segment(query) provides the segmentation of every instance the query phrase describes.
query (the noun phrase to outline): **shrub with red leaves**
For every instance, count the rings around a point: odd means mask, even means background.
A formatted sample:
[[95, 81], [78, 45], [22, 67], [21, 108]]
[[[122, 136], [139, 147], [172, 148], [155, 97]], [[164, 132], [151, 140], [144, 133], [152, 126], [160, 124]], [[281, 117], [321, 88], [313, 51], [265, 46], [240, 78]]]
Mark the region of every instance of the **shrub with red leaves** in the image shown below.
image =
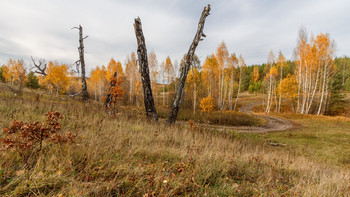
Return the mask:
[[70, 142], [74, 143], [76, 139], [76, 134], [68, 132], [64, 135], [57, 133], [60, 131], [61, 127], [58, 121], [64, 117], [58, 112], [48, 112], [46, 122], [41, 123], [37, 122], [27, 123], [20, 121], [14, 120], [11, 124], [9, 128], [4, 128], [3, 131], [6, 137], [4, 138], [0, 138], [0, 142], [2, 143], [2, 150], [14, 149], [19, 150], [26, 150], [35, 148], [39, 143], [41, 150], [42, 146], [42, 142], [46, 140], [55, 143], [65, 143]]

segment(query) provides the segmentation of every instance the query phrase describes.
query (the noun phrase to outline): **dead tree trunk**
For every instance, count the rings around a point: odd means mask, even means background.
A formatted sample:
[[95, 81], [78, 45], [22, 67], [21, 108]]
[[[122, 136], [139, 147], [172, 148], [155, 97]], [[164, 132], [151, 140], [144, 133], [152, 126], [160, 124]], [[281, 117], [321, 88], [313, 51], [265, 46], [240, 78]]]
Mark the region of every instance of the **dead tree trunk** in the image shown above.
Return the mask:
[[145, 41], [142, 29], [142, 26], [140, 18], [135, 18], [134, 28], [137, 40], [138, 46], [137, 52], [140, 69], [142, 85], [143, 89], [144, 98], [144, 102], [146, 113], [147, 118], [150, 119], [158, 120], [156, 109], [154, 104], [154, 100], [152, 94], [151, 83], [149, 73], [148, 61], [146, 45], [145, 46]]
[[176, 93], [173, 100], [170, 113], [169, 112], [167, 123], [171, 124], [175, 123], [179, 109], [180, 104], [182, 99], [184, 88], [188, 72], [193, 61], [193, 57], [197, 46], [198, 46], [199, 41], [203, 40], [202, 37], [206, 37], [204, 33], [203, 32], [204, 24], [207, 16], [209, 16], [210, 12], [210, 4], [208, 4], [204, 9], [198, 24], [198, 28], [196, 34], [192, 43], [186, 56], [185, 63], [181, 68], [181, 72], [179, 80], [179, 83], [176, 90]]
[[80, 63], [81, 67], [81, 71], [82, 87], [82, 91], [83, 101], [86, 101], [89, 97], [87, 90], [87, 86], [85, 76], [85, 68], [84, 51], [84, 47], [83, 40], [87, 38], [88, 36], [83, 37], [83, 30], [81, 25], [78, 26], [80, 27], [73, 27], [79, 29], [79, 45], [78, 49], [79, 53], [79, 57], [80, 57], [78, 61]]
[[105, 100], [104, 105], [106, 110], [109, 109], [113, 101], [113, 97], [112, 92], [113, 94], [113, 88], [116, 86], [117, 82], [117, 72], [115, 72], [113, 77], [110, 82], [108, 93], [108, 94]]

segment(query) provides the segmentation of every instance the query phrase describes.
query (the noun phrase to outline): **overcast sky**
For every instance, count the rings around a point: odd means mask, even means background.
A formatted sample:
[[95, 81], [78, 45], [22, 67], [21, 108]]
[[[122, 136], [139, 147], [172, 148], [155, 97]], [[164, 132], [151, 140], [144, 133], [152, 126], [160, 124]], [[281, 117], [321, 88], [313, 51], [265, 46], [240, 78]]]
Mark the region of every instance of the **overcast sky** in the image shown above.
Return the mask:
[[1, 0], [0, 7], [0, 64], [5, 64], [9, 58], [24, 58], [27, 67], [31, 66], [30, 56], [52, 60], [56, 60], [61, 63], [73, 64], [78, 58], [78, 30], [71, 28], [82, 24], [85, 34], [89, 36], [85, 41], [86, 63], [89, 71], [96, 66], [106, 65], [112, 57], [124, 64], [127, 55], [136, 50], [137, 46], [133, 26], [134, 18], [140, 16], [142, 23], [148, 52], [153, 51], [157, 54], [159, 62], [164, 61], [167, 56], [171, 57], [172, 61], [181, 59], [183, 55], [188, 49], [193, 39], [201, 12], [209, 2], [212, 8], [211, 13], [206, 22], [204, 32], [207, 36], [199, 45], [196, 52], [203, 62], [206, 56], [212, 54], [223, 40], [231, 53], [242, 54], [248, 65], [264, 63], [270, 50], [274, 50], [275, 55], [280, 50], [288, 59], [292, 58], [293, 51], [296, 45], [298, 30], [302, 24], [311, 34], [330, 33], [331, 38], [336, 41], [336, 56], [350, 55], [350, 11], [350, 0], [344, 0], [211, 0], [127, 0]]

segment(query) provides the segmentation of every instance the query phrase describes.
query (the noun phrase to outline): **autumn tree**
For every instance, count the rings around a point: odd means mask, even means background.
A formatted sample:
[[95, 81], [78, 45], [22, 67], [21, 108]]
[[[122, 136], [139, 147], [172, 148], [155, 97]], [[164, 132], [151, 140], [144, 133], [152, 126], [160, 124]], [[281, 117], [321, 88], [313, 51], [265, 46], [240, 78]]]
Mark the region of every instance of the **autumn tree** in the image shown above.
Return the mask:
[[[283, 70], [286, 66], [286, 60], [281, 51], [280, 50], [277, 62], [277, 69], [279, 69], [279, 79], [280, 77], [279, 81], [280, 83], [283, 79]], [[280, 111], [282, 99], [282, 94], [279, 94], [278, 105], [277, 112], [279, 113]]]
[[211, 96], [214, 100], [218, 99], [217, 94], [218, 94], [218, 90], [217, 88], [218, 84], [219, 84], [217, 79], [218, 79], [219, 72], [218, 71], [218, 64], [217, 59], [214, 54], [212, 55], [207, 57], [202, 68], [201, 72], [202, 82], [207, 91], [207, 95]]
[[108, 91], [104, 104], [106, 110], [110, 110], [113, 106], [113, 112], [111, 112], [115, 115], [117, 102], [121, 100], [125, 92], [122, 88], [121, 85], [122, 81], [120, 80], [118, 80], [118, 76], [116, 71], [113, 76], [110, 77], [111, 80], [110, 83]]
[[68, 66], [64, 64], [59, 65], [58, 63], [54, 62], [49, 62], [47, 66], [47, 71], [46, 69], [47, 74], [41, 81], [40, 85], [45, 87], [49, 89], [51, 93], [55, 90], [56, 94], [61, 93], [65, 93], [70, 83], [69, 73], [68, 70]]
[[318, 115], [324, 114], [327, 108], [327, 104], [331, 96], [331, 93], [329, 83], [334, 73], [334, 46], [333, 42], [330, 38], [329, 34], [319, 34], [314, 38], [308, 39], [307, 34], [305, 29], [301, 28], [299, 32], [299, 37], [296, 52], [295, 50], [296, 64], [295, 73], [297, 77], [298, 85], [298, 90], [297, 113], [305, 114], [314, 113]]
[[[165, 61], [164, 66], [164, 72], [166, 80], [167, 87], [168, 87], [167, 97], [166, 101], [167, 100], [166, 104], [168, 105], [169, 101], [169, 87], [171, 83], [174, 79], [175, 75], [174, 74], [174, 69], [173, 65], [169, 56], [168, 56]], [[163, 88], [163, 95], [164, 93], [164, 86]]]
[[197, 103], [198, 97], [198, 87], [200, 86], [201, 80], [200, 74], [196, 66], [193, 66], [189, 72], [186, 83], [186, 92], [190, 94], [191, 95], [193, 95], [192, 99], [193, 103], [193, 112], [195, 115]]
[[21, 88], [24, 85], [26, 76], [26, 71], [23, 64], [23, 60], [20, 59], [16, 60], [10, 58], [7, 64], [2, 67], [3, 77], [4, 77], [6, 82], [11, 84], [12, 85], [17, 85]]
[[155, 52], [151, 52], [148, 56], [148, 63], [150, 72], [150, 76], [152, 89], [153, 90], [152, 93], [154, 93], [155, 99], [157, 102], [158, 95], [157, 97], [158, 87], [157, 82], [159, 74], [159, 63]]
[[298, 84], [295, 76], [288, 74], [286, 78], [282, 79], [278, 85], [278, 94], [282, 97], [288, 98], [292, 107], [293, 111], [295, 110], [294, 107], [295, 98], [299, 97], [298, 96]]
[[218, 64], [218, 94], [218, 106], [221, 111], [224, 109], [225, 105], [225, 99], [227, 91], [227, 86], [225, 86], [225, 70], [226, 70], [228, 65], [229, 53], [227, 49], [226, 45], [223, 41], [218, 47], [215, 55], [216, 55], [217, 60]]
[[120, 81], [121, 84], [124, 76], [124, 74], [121, 62], [116, 62], [112, 57], [111, 59], [107, 66], [106, 71], [106, 77], [107, 81], [111, 81], [114, 76], [114, 73], [117, 72], [118, 78], [117, 80]]
[[238, 59], [234, 53], [232, 54], [231, 54], [228, 60], [228, 65], [227, 72], [230, 83], [229, 82], [228, 101], [229, 109], [232, 110], [233, 110], [233, 100], [235, 85], [235, 76], [238, 64]]
[[102, 96], [105, 95], [104, 90], [105, 92], [107, 81], [107, 72], [105, 66], [102, 66], [101, 69], [98, 65], [95, 69], [91, 70], [90, 77], [91, 89], [94, 91], [95, 99], [100, 101], [102, 100]]
[[255, 66], [253, 67], [252, 80], [255, 84], [256, 83], [259, 81], [259, 70], [257, 66]]
[[242, 55], [240, 54], [238, 61], [239, 72], [238, 89], [236, 98], [234, 106], [234, 110], [233, 108], [234, 112], [236, 109], [239, 97], [239, 94], [241, 90], [242, 80], [244, 76], [243, 72], [246, 66], [245, 62]]
[[274, 64], [275, 64], [275, 57], [272, 51], [270, 51], [267, 59], [268, 73], [267, 71], [266, 79], [267, 85], [266, 83], [267, 89], [267, 101], [266, 106], [265, 113], [269, 113], [270, 112], [274, 96], [275, 89], [276, 83], [277, 69]]
[[138, 76], [139, 69], [137, 65], [137, 61], [136, 56], [134, 52], [132, 52], [130, 56], [127, 57], [126, 62], [126, 68], [125, 73], [126, 77], [129, 82], [129, 102], [132, 106], [134, 104], [139, 105], [139, 103], [137, 99], [137, 95], [140, 95], [139, 92], [141, 89], [141, 84], [139, 78], [139, 74]]

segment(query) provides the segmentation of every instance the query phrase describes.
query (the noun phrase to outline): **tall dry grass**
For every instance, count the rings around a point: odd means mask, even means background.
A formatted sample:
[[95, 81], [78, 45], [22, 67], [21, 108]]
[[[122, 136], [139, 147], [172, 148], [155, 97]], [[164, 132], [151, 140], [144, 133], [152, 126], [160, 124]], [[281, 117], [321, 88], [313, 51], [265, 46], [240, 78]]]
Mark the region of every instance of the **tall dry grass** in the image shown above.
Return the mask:
[[350, 179], [349, 170], [320, 164], [289, 152], [266, 147], [261, 144], [240, 140], [229, 135], [221, 136], [212, 131], [200, 131], [192, 130], [184, 126], [177, 126], [169, 127], [162, 123], [148, 122], [141, 117], [125, 113], [115, 118], [109, 117], [98, 103], [88, 103], [84, 104], [74, 101], [63, 101], [42, 99], [39, 103], [30, 97], [18, 98], [0, 97], [0, 129], [7, 127], [13, 119], [25, 121], [36, 121], [45, 119], [44, 114], [49, 111], [58, 111], [65, 116], [61, 123], [63, 130], [77, 133], [79, 138], [76, 143], [63, 145], [45, 144], [41, 153], [35, 154], [30, 162], [25, 165], [16, 152], [2, 152], [0, 163], [0, 196], [7, 196], [127, 196], [239, 196], [343, 196], [350, 195], [349, 183]]

